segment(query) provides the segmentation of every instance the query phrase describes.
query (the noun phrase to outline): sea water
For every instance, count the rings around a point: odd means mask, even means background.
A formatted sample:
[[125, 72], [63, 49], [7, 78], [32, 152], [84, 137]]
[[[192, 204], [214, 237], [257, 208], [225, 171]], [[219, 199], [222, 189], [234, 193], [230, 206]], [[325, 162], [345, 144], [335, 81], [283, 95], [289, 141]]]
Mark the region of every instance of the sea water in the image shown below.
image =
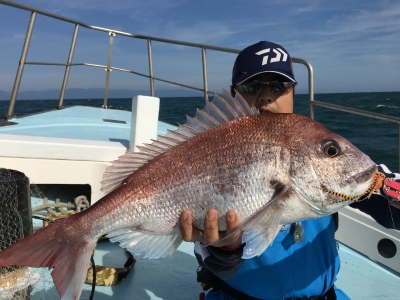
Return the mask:
[[[330, 130], [346, 138], [361, 150], [372, 158], [378, 164], [384, 163], [394, 172], [399, 172], [399, 139], [399, 124], [392, 123], [319, 107], [315, 107], [314, 113], [315, 119], [321, 123]], [[396, 117], [400, 116], [400, 92], [373, 92], [369, 93], [350, 93], [318, 94], [314, 95], [315, 100], [338, 105], [355, 108]], [[159, 119], [170, 124], [182, 124], [186, 122], [186, 115], [194, 116], [197, 108], [203, 108], [205, 104], [203, 97], [172, 97], [170, 98], [160, 98], [160, 110]], [[28, 114], [55, 109], [59, 100], [18, 100], [15, 106], [14, 114], [19, 117]], [[295, 98], [294, 112], [309, 116], [308, 94], [297, 94]], [[64, 106], [84, 105], [88, 106], [101, 107], [103, 103], [102, 99], [68, 99], [63, 101]], [[126, 98], [122, 99], [108, 99], [108, 109], [131, 110], [131, 99]], [[0, 113], [3, 117], [8, 111], [8, 101], [0, 101]]]

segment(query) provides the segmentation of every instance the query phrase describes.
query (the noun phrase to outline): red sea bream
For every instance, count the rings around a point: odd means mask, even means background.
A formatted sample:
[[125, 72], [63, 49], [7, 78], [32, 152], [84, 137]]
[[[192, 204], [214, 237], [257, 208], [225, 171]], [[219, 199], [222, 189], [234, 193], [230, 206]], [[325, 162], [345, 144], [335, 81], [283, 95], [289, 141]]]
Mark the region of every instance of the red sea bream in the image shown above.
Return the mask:
[[149, 145], [142, 146], [139, 153], [128, 153], [118, 159], [107, 171], [103, 178], [103, 188], [111, 192], [87, 209], [42, 229], [0, 252], [0, 266], [17, 265], [51, 268], [53, 280], [62, 299], [79, 299], [90, 258], [98, 238], [105, 234], [135, 255], [142, 254], [146, 257], [157, 258], [170, 254], [178, 247], [182, 240], [177, 224], [181, 213], [185, 209], [192, 212], [195, 227], [202, 229], [205, 214], [209, 208], [215, 208], [219, 214], [219, 228], [224, 231], [226, 211], [232, 209], [238, 212], [243, 232], [244, 258], [260, 255], [271, 243], [282, 225], [331, 214], [366, 194], [370, 194], [375, 186], [376, 165], [364, 154], [345, 139], [327, 130], [319, 123], [304, 116], [293, 114], [261, 114], [253, 107], [249, 107], [240, 95], [233, 99], [225, 90], [222, 96], [216, 95], [214, 100], [185, 124]]

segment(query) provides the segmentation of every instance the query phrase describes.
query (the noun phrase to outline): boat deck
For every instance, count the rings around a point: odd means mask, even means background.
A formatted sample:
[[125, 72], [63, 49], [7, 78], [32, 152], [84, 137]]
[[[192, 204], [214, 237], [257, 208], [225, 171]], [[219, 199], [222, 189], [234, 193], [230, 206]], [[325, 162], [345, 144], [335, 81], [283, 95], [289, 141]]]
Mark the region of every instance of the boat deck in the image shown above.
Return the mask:
[[[177, 300], [198, 299], [198, 295], [202, 290], [196, 279], [197, 263], [193, 253], [193, 244], [184, 242], [171, 256], [155, 260], [136, 258], [136, 263], [126, 279], [121, 284], [114, 286], [96, 286], [93, 299], [100, 300], [114, 299], [167, 300]], [[376, 299], [399, 300], [398, 288], [400, 284], [399, 274], [389, 270], [340, 243], [339, 245], [339, 253], [341, 261], [341, 267], [336, 284], [341, 289], [353, 300], [369, 300]], [[111, 267], [122, 267], [126, 260], [127, 255], [124, 250], [117, 245], [106, 241], [99, 243], [95, 253], [95, 263]], [[57, 293], [50, 277], [50, 271], [38, 270], [43, 277], [31, 295], [31, 300], [48, 299], [57, 299]], [[92, 286], [85, 283], [81, 299], [89, 299]]]
[[[127, 111], [80, 106], [74, 106], [65, 109], [57, 110], [34, 114], [16, 119], [12, 119], [11, 122], [19, 123], [16, 125], [4, 126], [0, 127], [0, 134], [10, 134], [32, 136], [89, 140], [120, 143], [127, 148], [129, 144], [131, 121], [131, 112]], [[158, 127], [158, 135], [165, 135], [168, 129], [175, 129], [176, 127], [163, 122], [159, 122]]]

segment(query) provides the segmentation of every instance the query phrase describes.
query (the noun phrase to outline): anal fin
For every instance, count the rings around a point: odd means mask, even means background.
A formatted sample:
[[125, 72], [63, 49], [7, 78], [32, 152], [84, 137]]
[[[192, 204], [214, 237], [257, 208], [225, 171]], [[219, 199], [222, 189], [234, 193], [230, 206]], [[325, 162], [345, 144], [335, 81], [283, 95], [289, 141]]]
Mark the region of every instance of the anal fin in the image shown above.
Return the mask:
[[168, 234], [155, 234], [135, 229], [123, 228], [111, 232], [107, 235], [111, 242], [119, 242], [120, 246], [124, 248], [135, 255], [139, 255], [144, 254], [144, 258], [149, 258], [154, 259], [167, 256], [177, 249], [183, 240], [179, 232]]

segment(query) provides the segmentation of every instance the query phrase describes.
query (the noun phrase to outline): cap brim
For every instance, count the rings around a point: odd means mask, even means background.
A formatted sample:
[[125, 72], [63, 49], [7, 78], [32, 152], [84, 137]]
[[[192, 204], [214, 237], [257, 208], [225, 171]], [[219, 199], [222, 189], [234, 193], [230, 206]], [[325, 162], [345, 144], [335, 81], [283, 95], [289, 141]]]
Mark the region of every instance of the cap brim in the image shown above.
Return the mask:
[[293, 77], [293, 76], [283, 71], [273, 70], [266, 71], [264, 70], [253, 70], [248, 72], [243, 76], [238, 78], [237, 80], [239, 80], [236, 84], [238, 85], [259, 74], [266, 73], [273, 73], [281, 75], [287, 78], [291, 81], [296, 83], [296, 81]]

